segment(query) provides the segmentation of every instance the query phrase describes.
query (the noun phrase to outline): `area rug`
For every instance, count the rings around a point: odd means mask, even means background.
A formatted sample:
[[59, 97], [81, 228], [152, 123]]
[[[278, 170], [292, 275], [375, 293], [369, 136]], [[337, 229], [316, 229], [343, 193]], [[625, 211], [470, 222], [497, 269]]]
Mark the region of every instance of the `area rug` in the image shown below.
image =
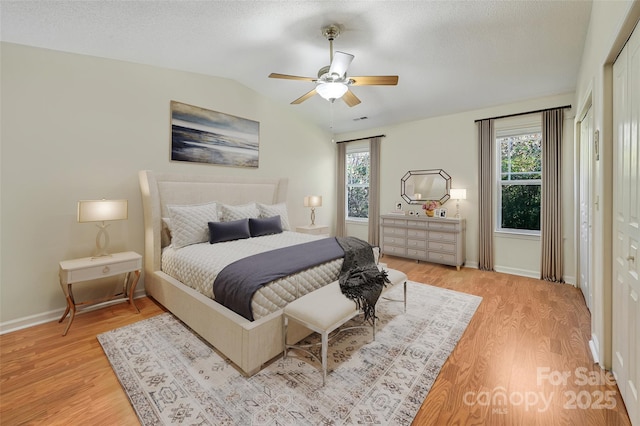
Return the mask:
[[[410, 425], [442, 367], [458, 342], [481, 301], [480, 297], [409, 281], [407, 312], [403, 312], [402, 303], [381, 300], [377, 305], [378, 324], [375, 342], [370, 328], [358, 328], [335, 335], [329, 346], [329, 371], [324, 388], [318, 363], [303, 353], [290, 352], [286, 360], [280, 356], [253, 377], [246, 378], [227, 360], [171, 314], [167, 313], [99, 335], [98, 339], [143, 425], [181, 424], [194, 425]], [[386, 294], [390, 298], [401, 299], [403, 286], [397, 286]], [[316, 334], [306, 340], [317, 341]]]

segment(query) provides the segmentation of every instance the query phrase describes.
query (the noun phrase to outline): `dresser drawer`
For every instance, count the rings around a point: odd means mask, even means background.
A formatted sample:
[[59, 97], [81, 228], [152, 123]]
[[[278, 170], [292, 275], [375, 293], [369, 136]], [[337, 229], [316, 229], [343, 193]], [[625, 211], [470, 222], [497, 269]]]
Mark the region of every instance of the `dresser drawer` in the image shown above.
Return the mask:
[[420, 249], [424, 250], [427, 248], [427, 244], [426, 240], [420, 240], [408, 239], [407, 242], [407, 247], [409, 248]]
[[404, 238], [386, 235], [384, 235], [383, 240], [383, 244], [396, 245], [405, 246], [406, 244], [406, 239]]
[[382, 221], [382, 225], [393, 225], [406, 226], [407, 221], [405, 220], [407, 219], [397, 219], [383, 218]]
[[405, 236], [406, 234], [406, 229], [402, 228], [394, 228], [384, 227], [383, 230], [383, 234], [386, 235]]
[[427, 260], [427, 252], [424, 250], [419, 250], [408, 248], [407, 251], [407, 256], [415, 259], [422, 260]]
[[453, 232], [457, 231], [457, 224], [455, 223], [451, 223], [434, 221], [428, 223], [428, 228], [431, 230], [444, 230]]
[[429, 231], [429, 241], [436, 241], [455, 242], [456, 238], [456, 234], [452, 233], [444, 232]]
[[455, 252], [456, 245], [454, 243], [450, 243], [433, 241], [429, 241], [428, 244], [428, 249], [431, 250], [435, 250], [449, 252]]
[[438, 263], [445, 263], [455, 265], [456, 263], [456, 258], [455, 254], [450, 254], [437, 252], [433, 252], [429, 251], [427, 256], [427, 260], [430, 261]]
[[383, 250], [384, 254], [387, 254], [401, 256], [405, 256], [406, 254], [406, 248], [404, 247], [399, 247], [385, 244], [384, 246], [383, 244]]
[[427, 228], [427, 222], [416, 220], [407, 220], [406, 226], [407, 225], [408, 227], [417, 228]]
[[426, 230], [414, 229], [407, 229], [407, 236], [410, 238], [416, 238], [425, 239], [427, 235], [427, 231]]
[[103, 277], [107, 277], [135, 270], [141, 269], [141, 260], [137, 259], [130, 260], [106, 265], [97, 265], [93, 267], [90, 267], [74, 270], [63, 271], [66, 273], [66, 282], [69, 283], [91, 280]]

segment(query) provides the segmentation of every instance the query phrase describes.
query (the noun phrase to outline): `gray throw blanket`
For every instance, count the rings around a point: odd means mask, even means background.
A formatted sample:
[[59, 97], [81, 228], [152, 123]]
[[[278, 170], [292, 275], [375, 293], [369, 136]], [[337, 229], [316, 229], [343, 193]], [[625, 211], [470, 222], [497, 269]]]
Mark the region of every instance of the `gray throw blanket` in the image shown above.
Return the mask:
[[336, 237], [336, 239], [345, 252], [344, 262], [339, 277], [339, 282], [342, 293], [347, 297], [355, 301], [357, 307], [363, 311], [365, 319], [372, 323], [376, 319], [375, 312], [375, 306], [379, 297], [387, 283], [390, 283], [386, 271], [380, 271], [375, 263], [372, 247], [369, 243], [354, 237]]

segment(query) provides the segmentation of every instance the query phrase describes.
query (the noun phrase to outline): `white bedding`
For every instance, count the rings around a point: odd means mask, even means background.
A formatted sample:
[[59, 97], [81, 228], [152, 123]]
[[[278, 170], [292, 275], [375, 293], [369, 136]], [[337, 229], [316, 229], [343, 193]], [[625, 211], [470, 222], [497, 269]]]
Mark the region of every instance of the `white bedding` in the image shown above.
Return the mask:
[[[177, 249], [167, 246], [162, 253], [162, 271], [208, 297], [215, 298], [213, 292], [213, 283], [217, 275], [226, 265], [245, 257], [267, 251], [323, 238], [313, 235], [285, 231], [278, 234], [212, 244], [206, 243], [195, 244]], [[254, 321], [283, 307], [291, 301], [337, 279], [343, 262], [341, 258], [275, 281], [261, 288], [252, 298]]]

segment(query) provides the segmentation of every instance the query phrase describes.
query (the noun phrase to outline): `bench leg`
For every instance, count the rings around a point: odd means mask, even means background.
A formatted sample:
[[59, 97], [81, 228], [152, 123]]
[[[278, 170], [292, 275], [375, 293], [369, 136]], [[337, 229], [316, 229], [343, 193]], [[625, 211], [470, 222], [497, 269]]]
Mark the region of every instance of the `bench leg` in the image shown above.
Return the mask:
[[328, 341], [328, 332], [325, 331], [321, 333], [322, 344], [321, 351], [321, 355], [323, 375], [323, 386], [325, 385], [327, 370], [327, 363]]
[[287, 355], [287, 337], [288, 319], [285, 314], [284, 316], [283, 314], [283, 326], [282, 330], [283, 330], [282, 336], [283, 340], [283, 359], [286, 359]]
[[376, 338], [376, 321], [375, 314], [372, 320], [373, 339], [374, 342]]
[[407, 281], [404, 281], [403, 285], [404, 299], [404, 313], [406, 313], [407, 299]]

